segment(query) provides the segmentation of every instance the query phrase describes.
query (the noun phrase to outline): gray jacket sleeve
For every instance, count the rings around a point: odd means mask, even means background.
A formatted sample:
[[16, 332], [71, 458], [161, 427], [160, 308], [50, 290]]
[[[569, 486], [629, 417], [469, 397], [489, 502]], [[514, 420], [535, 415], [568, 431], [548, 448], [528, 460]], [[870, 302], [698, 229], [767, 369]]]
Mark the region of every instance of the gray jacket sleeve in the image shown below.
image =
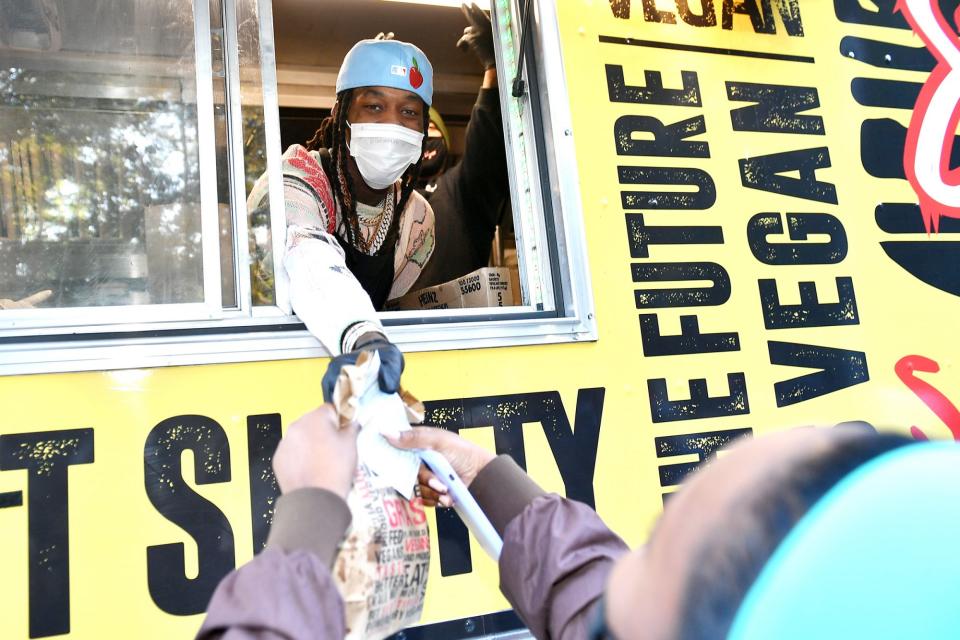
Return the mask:
[[484, 468], [469, 488], [505, 541], [499, 563], [501, 591], [536, 638], [581, 639], [585, 637], [593, 606], [602, 593], [609, 573], [615, 561], [630, 550], [625, 543], [607, 528], [593, 510], [584, 504], [543, 492], [508, 456], [500, 456]]
[[330, 569], [339, 544], [350, 522], [350, 513], [344, 500], [332, 493], [319, 489], [300, 489], [280, 497], [266, 549], [245, 565], [227, 575], [218, 586], [209, 605], [206, 618], [197, 636], [198, 640], [257, 640], [342, 639], [346, 633], [343, 603], [331, 576]]

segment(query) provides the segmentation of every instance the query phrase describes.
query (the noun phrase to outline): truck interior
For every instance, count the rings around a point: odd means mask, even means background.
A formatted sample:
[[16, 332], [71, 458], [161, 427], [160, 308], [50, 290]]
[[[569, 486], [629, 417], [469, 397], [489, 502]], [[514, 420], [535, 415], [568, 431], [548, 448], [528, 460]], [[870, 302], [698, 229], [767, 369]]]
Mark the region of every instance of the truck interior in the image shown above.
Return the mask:
[[[222, 0], [211, 0], [207, 14], [190, 0], [21, 0], [0, 3], [0, 298], [16, 301], [45, 290], [51, 293], [37, 308], [208, 304], [217, 297], [225, 310], [273, 303], [273, 221], [237, 215], [255, 179], [266, 170], [270, 142], [268, 120], [278, 115], [280, 149], [308, 140], [335, 101], [335, 80], [342, 57], [356, 41], [389, 32], [422, 48], [433, 63], [435, 74], [435, 107], [446, 127], [450, 167], [465, 153], [464, 136], [485, 70], [471, 53], [455, 47], [467, 24], [458, 6], [390, 0], [273, 0], [240, 0], [225, 7]], [[491, 242], [489, 265], [510, 268], [515, 284], [520, 278], [509, 195]], [[270, 36], [275, 42], [275, 78], [265, 78], [260, 54]], [[219, 296], [211, 296], [210, 254], [219, 253]], [[251, 264], [250, 284], [245, 284], [237, 264]], [[272, 9], [272, 30], [262, 14], [264, 5]], [[242, 159], [230, 142], [242, 137]], [[198, 80], [209, 66], [211, 87]], [[220, 215], [210, 223], [212, 202]]]

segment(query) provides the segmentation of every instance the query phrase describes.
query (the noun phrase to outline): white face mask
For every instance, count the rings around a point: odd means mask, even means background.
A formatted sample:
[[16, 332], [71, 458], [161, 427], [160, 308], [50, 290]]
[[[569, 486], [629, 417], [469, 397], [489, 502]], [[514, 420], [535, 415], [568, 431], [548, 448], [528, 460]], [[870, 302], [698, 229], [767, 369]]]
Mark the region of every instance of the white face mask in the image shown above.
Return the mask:
[[348, 122], [351, 132], [351, 139], [348, 147], [365, 182], [373, 189], [384, 189], [396, 182], [410, 165], [418, 161], [422, 152], [423, 134], [403, 126], [394, 124], [368, 123], [356, 123], [352, 124]]

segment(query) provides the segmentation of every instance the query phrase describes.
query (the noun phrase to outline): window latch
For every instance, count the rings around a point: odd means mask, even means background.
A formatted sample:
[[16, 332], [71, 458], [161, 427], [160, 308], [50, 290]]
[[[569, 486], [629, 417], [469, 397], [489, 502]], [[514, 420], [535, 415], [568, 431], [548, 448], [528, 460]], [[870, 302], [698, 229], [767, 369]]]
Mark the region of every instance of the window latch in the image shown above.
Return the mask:
[[522, 73], [529, 28], [529, 18], [531, 10], [530, 0], [524, 0], [522, 11], [521, 20], [520, 40], [517, 64], [517, 68], [512, 85], [512, 96], [516, 98], [522, 98], [525, 93], [525, 83], [522, 77]]

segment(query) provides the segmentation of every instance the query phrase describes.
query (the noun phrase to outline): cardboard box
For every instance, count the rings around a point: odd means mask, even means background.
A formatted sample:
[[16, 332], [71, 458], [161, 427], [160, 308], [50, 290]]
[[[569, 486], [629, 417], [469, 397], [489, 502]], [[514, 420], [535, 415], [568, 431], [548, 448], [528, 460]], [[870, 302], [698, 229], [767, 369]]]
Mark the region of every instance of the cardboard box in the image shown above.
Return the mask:
[[511, 273], [509, 268], [488, 267], [479, 269], [449, 282], [411, 292], [399, 298], [387, 301], [384, 310], [427, 310], [455, 308], [477, 308], [511, 306], [515, 305]]

